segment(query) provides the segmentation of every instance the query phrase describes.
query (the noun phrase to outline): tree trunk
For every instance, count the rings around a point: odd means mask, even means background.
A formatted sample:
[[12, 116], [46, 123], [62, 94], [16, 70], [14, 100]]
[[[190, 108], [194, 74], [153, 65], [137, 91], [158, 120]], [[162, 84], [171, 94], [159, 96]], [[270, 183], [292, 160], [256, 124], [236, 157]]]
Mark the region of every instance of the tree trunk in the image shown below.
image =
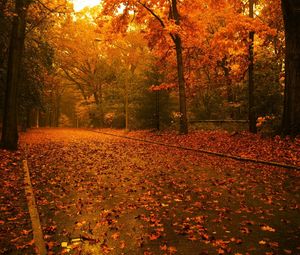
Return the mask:
[[104, 127], [104, 116], [103, 101], [103, 91], [102, 84], [99, 84], [99, 90], [98, 88], [99, 94], [99, 105], [100, 119], [100, 123], [101, 127]]
[[26, 127], [27, 129], [31, 127], [31, 109], [30, 111], [29, 107], [27, 107], [26, 112]]
[[282, 126], [282, 130], [283, 134], [295, 136], [300, 134], [300, 4], [295, 0], [282, 0], [282, 6], [285, 29], [286, 49], [285, 72], [285, 83], [284, 106]]
[[[170, 33], [170, 35], [175, 45], [176, 50], [177, 66], [178, 79], [179, 99], [180, 122], [179, 128], [179, 132], [182, 134], [187, 134], [188, 132], [187, 112], [186, 109], [186, 96], [185, 89], [184, 70], [183, 60], [182, 47], [182, 43], [181, 38], [179, 34]], [[180, 25], [180, 16], [178, 12], [177, 5], [177, 0], [171, 0], [169, 13], [169, 18], [174, 20], [176, 25]], [[139, 1], [137, 2], [140, 4], [156, 18], [162, 26], [165, 29], [165, 25], [163, 19], [160, 18], [158, 14], [157, 16], [154, 11], [147, 7], [147, 5]]]
[[160, 91], [157, 91], [155, 93], [156, 101], [155, 116], [156, 128], [159, 132], [160, 128]]
[[[175, 44], [176, 51], [177, 65], [178, 81], [179, 93], [180, 121], [180, 125], [179, 130], [180, 134], [187, 134], [188, 132], [187, 114], [186, 107], [186, 94], [185, 90], [184, 69], [183, 60], [182, 47], [182, 43], [181, 38], [179, 34], [176, 34], [172, 37]], [[180, 20], [178, 11], [177, 6], [177, 0], [172, 0], [172, 12], [176, 25], [180, 25]]]
[[17, 108], [17, 98], [21, 65], [25, 38], [26, 16], [28, 4], [26, 0], [16, 0], [15, 11], [17, 15], [13, 17], [12, 31], [10, 40], [9, 51], [8, 64], [7, 79], [5, 95], [4, 113], [3, 120], [3, 124], [1, 144], [4, 148], [12, 150], [16, 150], [18, 145]]
[[60, 121], [60, 117], [61, 111], [60, 106], [61, 108], [61, 97], [60, 95], [56, 95], [55, 110], [55, 127], [59, 127]]
[[40, 126], [40, 112], [38, 107], [36, 110], [36, 128], [39, 128]]
[[128, 79], [127, 74], [124, 75], [126, 75], [125, 82], [124, 100], [124, 104], [125, 118], [125, 131], [129, 131], [129, 110], [128, 89], [129, 82]]
[[97, 111], [96, 116], [96, 127], [103, 127], [104, 123], [103, 107], [102, 102], [102, 94], [98, 95], [98, 90], [96, 91], [94, 91], [93, 95], [94, 97]]
[[234, 101], [234, 99], [232, 87], [232, 83], [230, 77], [230, 69], [231, 68], [227, 67], [227, 57], [225, 56], [222, 60], [220, 64], [224, 72], [225, 80], [227, 95], [227, 99], [228, 103], [230, 103]]
[[[252, 133], [257, 133], [256, 120], [255, 104], [254, 93], [254, 48], [253, 50], [254, 44], [254, 33], [252, 30], [249, 34], [250, 43], [249, 48], [249, 57], [248, 78], [248, 107], [249, 131]], [[253, 0], [249, 0], [249, 17], [252, 18], [254, 17], [254, 2]]]

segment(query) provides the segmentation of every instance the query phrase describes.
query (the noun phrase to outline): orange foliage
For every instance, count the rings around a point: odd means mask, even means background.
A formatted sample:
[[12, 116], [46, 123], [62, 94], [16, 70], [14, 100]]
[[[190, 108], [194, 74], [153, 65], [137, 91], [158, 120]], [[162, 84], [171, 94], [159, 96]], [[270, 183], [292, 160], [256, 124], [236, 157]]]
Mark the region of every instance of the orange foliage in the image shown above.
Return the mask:
[[[189, 0], [181, 2], [179, 6], [181, 21], [180, 25], [176, 25], [169, 15], [170, 1], [154, 0], [145, 2], [139, 1], [107, 0], [103, 2], [103, 14], [111, 18], [114, 30], [124, 33], [132, 22], [139, 23], [150, 48], [159, 57], [165, 60], [170, 67], [170, 77], [176, 77], [174, 68], [176, 63], [175, 52], [170, 34], [178, 34], [182, 37], [185, 60], [186, 76], [189, 85], [195, 86], [200, 78], [199, 71], [204, 67], [218, 76], [223, 80], [224, 75], [221, 71], [217, 71], [221, 64], [229, 70], [230, 79], [238, 81], [244, 78], [245, 73], [248, 67], [248, 50], [249, 42], [248, 37], [249, 31], [254, 31], [263, 43], [269, 37], [275, 35], [275, 30], [273, 30], [259, 19], [250, 19], [244, 12], [244, 7], [241, 1], [236, 0], [200, 1], [195, 1]], [[117, 11], [120, 6], [124, 6], [123, 13], [118, 13]], [[169, 82], [174, 83], [173, 78]]]

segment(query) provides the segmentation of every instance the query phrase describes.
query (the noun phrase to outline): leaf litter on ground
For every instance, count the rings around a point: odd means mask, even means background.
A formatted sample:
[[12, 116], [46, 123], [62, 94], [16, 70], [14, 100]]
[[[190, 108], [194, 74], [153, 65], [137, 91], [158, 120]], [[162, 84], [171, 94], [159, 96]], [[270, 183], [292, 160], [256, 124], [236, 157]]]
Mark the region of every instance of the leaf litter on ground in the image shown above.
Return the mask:
[[[213, 254], [291, 254], [296, 254], [300, 252], [299, 213], [299, 173], [295, 171], [240, 162], [138, 142], [77, 129], [38, 129], [22, 135], [21, 144], [23, 148], [20, 153], [26, 148], [31, 176], [39, 211], [45, 239], [50, 254]], [[209, 137], [208, 133], [183, 136], [168, 133], [158, 136], [148, 131], [139, 131], [126, 134], [133, 137], [139, 137], [190, 146], [207, 146], [210, 150], [224, 148], [221, 141], [226, 144], [231, 135], [216, 134]], [[241, 138], [236, 143], [236, 152], [248, 154], [248, 148], [257, 146], [255, 155], [259, 156], [260, 151], [271, 154], [267, 148], [273, 148], [268, 139], [257, 138], [257, 142], [250, 146], [250, 139]], [[281, 150], [292, 151], [298, 157], [297, 144], [293, 145], [291, 141], [284, 141]], [[292, 155], [287, 152], [280, 152], [278, 157], [268, 156], [264, 159], [284, 159], [279, 155]], [[117, 134], [125, 134], [121, 131], [104, 130]], [[60, 246], [63, 242], [67, 242], [68, 248]], [[209, 140], [215, 141], [217, 145], [213, 146]], [[81, 242], [71, 243], [75, 239]]]

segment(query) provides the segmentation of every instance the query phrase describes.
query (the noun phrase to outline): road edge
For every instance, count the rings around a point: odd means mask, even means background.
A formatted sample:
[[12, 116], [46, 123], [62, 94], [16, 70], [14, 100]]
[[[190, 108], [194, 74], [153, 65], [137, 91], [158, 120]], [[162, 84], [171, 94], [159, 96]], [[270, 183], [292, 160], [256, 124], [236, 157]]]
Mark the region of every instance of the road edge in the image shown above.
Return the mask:
[[33, 232], [33, 236], [35, 245], [37, 249], [36, 252], [40, 255], [47, 255], [47, 251], [43, 237], [42, 229], [38, 212], [34, 195], [30, 178], [30, 174], [27, 162], [27, 160], [23, 160], [22, 163], [23, 164], [24, 176], [25, 192], [30, 216]]

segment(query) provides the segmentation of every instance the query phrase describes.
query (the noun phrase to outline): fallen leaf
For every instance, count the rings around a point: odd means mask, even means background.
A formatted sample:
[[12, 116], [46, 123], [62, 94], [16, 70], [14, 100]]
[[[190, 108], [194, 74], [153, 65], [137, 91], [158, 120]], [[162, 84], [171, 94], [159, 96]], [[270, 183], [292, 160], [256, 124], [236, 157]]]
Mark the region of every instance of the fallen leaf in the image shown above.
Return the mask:
[[175, 247], [171, 246], [167, 248], [169, 249], [168, 250], [170, 254], [173, 254], [177, 252], [177, 249]]
[[275, 229], [269, 226], [265, 225], [266, 226], [262, 226], [261, 229], [264, 231], [275, 232]]
[[119, 233], [115, 233], [110, 236], [115, 240], [117, 240], [120, 236], [120, 234]]
[[284, 249], [284, 252], [287, 254], [292, 254], [292, 251], [290, 250]]

